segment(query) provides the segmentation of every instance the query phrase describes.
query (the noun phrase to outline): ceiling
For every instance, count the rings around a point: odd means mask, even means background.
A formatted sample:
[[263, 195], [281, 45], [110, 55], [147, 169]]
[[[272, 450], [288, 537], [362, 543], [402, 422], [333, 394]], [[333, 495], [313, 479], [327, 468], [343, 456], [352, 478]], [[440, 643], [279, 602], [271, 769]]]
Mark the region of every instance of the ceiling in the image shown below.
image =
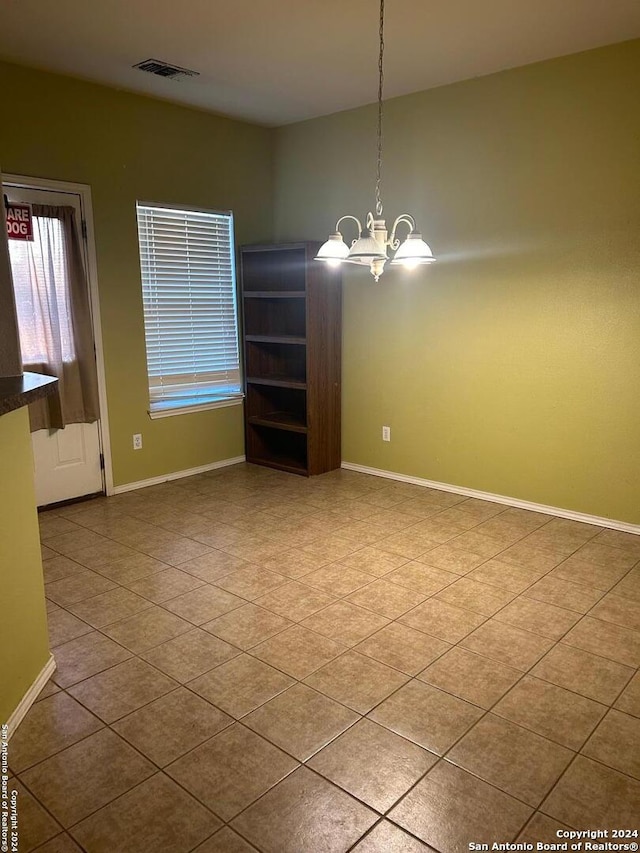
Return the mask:
[[[272, 126], [335, 112], [373, 102], [377, 96], [378, 0], [135, 0], [0, 0], [0, 58]], [[640, 37], [640, 0], [386, 0], [385, 98], [392, 97], [633, 38]], [[130, 67], [150, 57], [200, 72], [198, 77], [179, 81], [162, 79]]]

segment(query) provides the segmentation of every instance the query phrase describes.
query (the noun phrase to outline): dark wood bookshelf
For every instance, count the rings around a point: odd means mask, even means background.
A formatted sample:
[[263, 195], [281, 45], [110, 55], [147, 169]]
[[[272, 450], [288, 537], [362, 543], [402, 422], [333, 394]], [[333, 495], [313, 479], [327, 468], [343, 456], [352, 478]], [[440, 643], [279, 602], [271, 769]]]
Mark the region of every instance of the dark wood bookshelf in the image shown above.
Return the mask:
[[341, 273], [313, 260], [320, 243], [293, 243], [289, 244], [241, 247], [240, 258], [246, 387], [245, 411], [246, 461], [308, 476], [325, 472], [340, 467], [341, 357]]

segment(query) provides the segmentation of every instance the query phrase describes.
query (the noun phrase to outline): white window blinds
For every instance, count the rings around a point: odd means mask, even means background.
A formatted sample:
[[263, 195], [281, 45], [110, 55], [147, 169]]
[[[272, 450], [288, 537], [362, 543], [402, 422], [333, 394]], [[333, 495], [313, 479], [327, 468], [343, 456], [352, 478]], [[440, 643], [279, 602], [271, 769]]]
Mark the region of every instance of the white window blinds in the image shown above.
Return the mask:
[[178, 209], [138, 203], [137, 211], [151, 412], [205, 405], [241, 397], [232, 214]]

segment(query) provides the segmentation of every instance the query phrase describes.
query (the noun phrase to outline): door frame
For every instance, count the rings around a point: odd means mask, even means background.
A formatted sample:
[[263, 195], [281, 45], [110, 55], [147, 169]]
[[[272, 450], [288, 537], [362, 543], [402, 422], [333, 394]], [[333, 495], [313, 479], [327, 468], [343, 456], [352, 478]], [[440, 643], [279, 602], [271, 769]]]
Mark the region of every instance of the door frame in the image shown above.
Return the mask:
[[86, 233], [82, 235], [82, 243], [85, 256], [93, 336], [95, 348], [98, 391], [100, 410], [99, 431], [100, 443], [104, 466], [103, 474], [105, 491], [107, 496], [114, 494], [112, 461], [106, 387], [106, 382], [98, 284], [97, 264], [91, 190], [89, 185], [35, 177], [3, 173], [2, 177], [5, 188], [12, 186], [22, 189], [47, 190], [54, 192], [79, 196]]

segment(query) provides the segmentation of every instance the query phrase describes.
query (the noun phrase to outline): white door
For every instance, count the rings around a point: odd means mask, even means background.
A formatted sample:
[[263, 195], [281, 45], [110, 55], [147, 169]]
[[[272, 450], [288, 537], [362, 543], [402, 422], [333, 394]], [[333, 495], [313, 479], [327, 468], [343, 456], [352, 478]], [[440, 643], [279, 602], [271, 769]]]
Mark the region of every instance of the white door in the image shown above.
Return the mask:
[[[32, 433], [35, 473], [36, 500], [39, 507], [105, 491], [104, 490], [99, 422], [86, 424], [68, 424], [64, 429], [42, 430]], [[4, 183], [4, 191], [9, 201], [37, 204], [74, 206], [76, 213], [75, 222], [79, 228], [83, 220], [82, 200], [79, 194], [41, 189], [28, 189]], [[85, 241], [79, 233], [80, 240], [85, 250], [85, 271], [87, 270]], [[10, 239], [9, 246], [11, 256], [12, 243]]]

